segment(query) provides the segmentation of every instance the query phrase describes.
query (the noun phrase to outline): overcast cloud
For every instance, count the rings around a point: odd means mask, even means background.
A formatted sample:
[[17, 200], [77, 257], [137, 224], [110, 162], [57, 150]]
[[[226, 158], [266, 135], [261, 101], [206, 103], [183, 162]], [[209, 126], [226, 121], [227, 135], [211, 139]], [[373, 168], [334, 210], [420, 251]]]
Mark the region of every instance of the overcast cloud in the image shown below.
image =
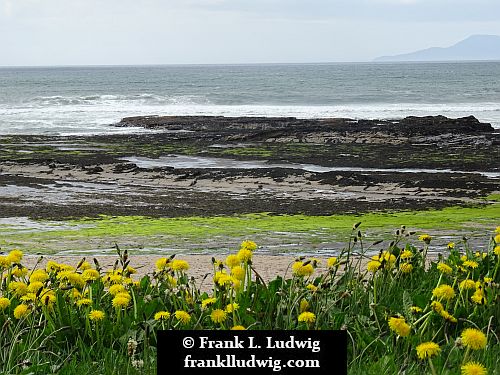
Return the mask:
[[0, 65], [168, 64], [187, 63], [321, 62], [336, 61], [368, 61], [379, 55], [397, 54], [434, 46], [448, 46], [472, 34], [500, 34], [500, 1], [494, 0], [202, 0], [0, 0]]

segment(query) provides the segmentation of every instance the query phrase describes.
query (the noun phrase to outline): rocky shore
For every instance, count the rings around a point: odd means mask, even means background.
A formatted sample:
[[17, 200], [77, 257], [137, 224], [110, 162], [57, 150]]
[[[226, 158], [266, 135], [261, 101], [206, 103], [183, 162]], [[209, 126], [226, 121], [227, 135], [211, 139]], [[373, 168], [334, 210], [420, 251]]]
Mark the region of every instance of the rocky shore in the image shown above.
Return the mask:
[[499, 191], [500, 161], [500, 135], [490, 124], [482, 123], [473, 117], [454, 119], [443, 117], [410, 117], [395, 121], [378, 120], [325, 119], [309, 120], [289, 118], [164, 117], [148, 116], [125, 118], [114, 126], [145, 128], [141, 133], [82, 137], [0, 136], [0, 217], [23, 216], [54, 219], [102, 215], [188, 216], [199, 215], [205, 216], [262, 212], [289, 214], [327, 215], [333, 213], [355, 213], [384, 210], [438, 208], [455, 205], [486, 204], [480, 198]]

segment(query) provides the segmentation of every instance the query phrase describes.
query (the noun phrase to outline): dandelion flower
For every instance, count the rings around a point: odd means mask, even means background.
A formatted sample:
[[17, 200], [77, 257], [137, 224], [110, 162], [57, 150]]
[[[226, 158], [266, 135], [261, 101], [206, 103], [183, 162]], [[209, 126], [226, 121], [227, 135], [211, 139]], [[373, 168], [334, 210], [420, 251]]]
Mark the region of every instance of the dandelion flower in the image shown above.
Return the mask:
[[228, 313], [232, 313], [233, 311], [237, 311], [239, 308], [239, 304], [237, 303], [232, 303], [227, 305], [225, 311]]
[[25, 267], [21, 267], [17, 266], [19, 267], [14, 268], [12, 272], [12, 275], [19, 278], [26, 276], [28, 272], [28, 269]]
[[211, 320], [215, 323], [222, 323], [226, 320], [227, 316], [227, 314], [224, 310], [220, 309], [215, 309], [210, 315]]
[[8, 290], [13, 292], [16, 296], [22, 296], [26, 294], [27, 292], [28, 286], [24, 282], [18, 281], [13, 281], [8, 284]]
[[481, 364], [477, 362], [471, 361], [461, 366], [461, 371], [462, 375], [487, 375], [487, 371], [485, 367]]
[[45, 270], [37, 270], [33, 271], [29, 278], [30, 282], [44, 282], [49, 279], [49, 277]]
[[77, 306], [90, 306], [92, 304], [92, 300], [88, 298], [85, 298], [81, 299], [76, 302]]
[[101, 321], [105, 318], [105, 314], [103, 311], [99, 310], [91, 310], [88, 315], [90, 320], [95, 322], [97, 321]]
[[408, 250], [405, 250], [400, 254], [400, 258], [403, 259], [408, 259], [412, 257], [413, 255], [413, 253], [412, 252]]
[[425, 242], [427, 244], [429, 244], [431, 242], [432, 238], [430, 235], [426, 234], [423, 234], [419, 236], [419, 240]]
[[10, 306], [10, 300], [7, 298], [3, 297], [1, 298], [0, 299], [0, 310], [4, 310]]
[[302, 299], [300, 303], [299, 308], [300, 313], [307, 311], [309, 308], [309, 303], [306, 299]]
[[451, 250], [455, 248], [455, 243], [453, 242], [449, 242], [447, 245], [448, 250]]
[[406, 337], [410, 334], [411, 328], [406, 322], [404, 318], [400, 317], [390, 317], [388, 321], [389, 328], [393, 331], [398, 335], [402, 337]]
[[175, 271], [186, 271], [189, 269], [189, 265], [187, 261], [183, 260], [180, 260], [174, 259], [171, 264], [171, 268]]
[[159, 320], [166, 320], [170, 318], [170, 313], [166, 311], [160, 311], [156, 313], [155, 312], [154, 319], [158, 321]]
[[314, 313], [305, 311], [307, 312], [305, 312], [301, 313], [298, 317], [298, 321], [301, 322], [310, 323], [314, 323], [316, 319], [316, 317]]
[[441, 314], [444, 309], [443, 305], [439, 302], [437, 301], [433, 301], [431, 304], [431, 306], [436, 313]]
[[83, 277], [84, 281], [94, 281], [98, 279], [99, 277], [100, 276], [98, 271], [93, 269], [85, 269], [82, 274], [82, 279]]
[[185, 311], [181, 310], [177, 310], [174, 314], [177, 320], [181, 322], [181, 323], [185, 325], [189, 323], [191, 319], [191, 318], [190, 314]]
[[123, 293], [119, 293], [118, 295], [113, 298], [112, 303], [113, 307], [118, 308], [122, 308], [127, 307], [130, 302], [130, 298], [125, 296]]
[[400, 271], [405, 274], [411, 273], [413, 269], [413, 265], [409, 263], [404, 263], [400, 264]]
[[455, 297], [455, 293], [453, 288], [449, 285], [446, 284], [442, 284], [434, 289], [432, 293], [434, 297], [447, 300], [453, 299]]
[[484, 333], [477, 329], [472, 328], [468, 328], [463, 331], [461, 335], [462, 341], [465, 346], [469, 347], [474, 350], [479, 350], [485, 348], [487, 343], [487, 338]]
[[421, 360], [435, 356], [441, 351], [439, 345], [431, 341], [432, 342], [426, 342], [421, 344], [416, 347], [417, 355]]
[[482, 289], [477, 289], [471, 297], [471, 300], [475, 303], [479, 305], [486, 304], [486, 298]]
[[315, 285], [311, 283], [307, 285], [306, 288], [312, 292], [316, 292], [318, 289], [319, 288]]
[[494, 238], [494, 240], [496, 244], [500, 244], [500, 234], [497, 234]]
[[234, 326], [230, 329], [233, 330], [245, 330], [245, 327], [240, 325], [235, 325], [237, 326]]
[[157, 260], [155, 264], [158, 271], [160, 271], [164, 270], [169, 267], [169, 262], [171, 261], [167, 258], [161, 258]]
[[462, 290], [472, 290], [476, 288], [476, 284], [474, 280], [468, 279], [466, 279], [461, 282], [460, 281], [459, 288]]
[[23, 255], [23, 252], [19, 250], [14, 250], [10, 251], [7, 257], [8, 259], [11, 263], [20, 263], [22, 259]]
[[332, 268], [338, 265], [338, 259], [335, 257], [331, 257], [329, 258], [328, 258], [327, 262], [327, 266], [328, 268]]
[[437, 270], [443, 274], [451, 274], [453, 270], [452, 269], [450, 266], [444, 263], [440, 262], [437, 266]]
[[251, 250], [246, 248], [242, 248], [237, 254], [237, 257], [240, 262], [245, 263], [246, 263], [252, 259], [253, 254]]
[[256, 250], [257, 248], [257, 247], [256, 243], [252, 241], [246, 240], [247, 241], [243, 241], [240, 246], [240, 249], [246, 249], [252, 251], [252, 252]]
[[381, 265], [381, 264], [379, 261], [373, 260], [367, 263], [367, 270], [373, 273], [374, 273], [380, 269]]
[[440, 315], [446, 320], [453, 323], [457, 323], [457, 319], [455, 317], [445, 310], [444, 310], [442, 311], [441, 311]]
[[500, 256], [500, 246], [495, 246], [494, 250], [494, 254], [498, 256]]
[[292, 268], [294, 275], [301, 277], [308, 276], [312, 275], [314, 273], [314, 269], [313, 265], [309, 262], [296, 261], [292, 266]]
[[42, 289], [44, 285], [42, 282], [37, 281], [29, 284], [27, 288], [27, 291], [31, 293], [36, 293], [41, 289]]
[[478, 267], [478, 263], [474, 261], [468, 260], [467, 260], [463, 262], [463, 266], [469, 268], [476, 269]]
[[116, 284], [111, 286], [110, 285], [109, 292], [110, 294], [114, 296], [115, 296], [119, 293], [123, 293], [126, 292], [126, 288], [121, 284]]
[[238, 265], [236, 266], [234, 266], [231, 270], [231, 274], [235, 279], [239, 280], [243, 280], [245, 276], [245, 269]]
[[24, 304], [19, 304], [14, 310], [13, 314], [16, 319], [20, 319], [28, 315], [29, 313], [29, 308], [28, 306]]
[[231, 254], [227, 256], [225, 262], [228, 267], [232, 269], [233, 268], [240, 265], [240, 261], [237, 255], [233, 254]]
[[423, 311], [422, 308], [421, 308], [417, 306], [413, 306], [411, 307], [410, 308], [410, 312], [415, 313], [421, 313]]

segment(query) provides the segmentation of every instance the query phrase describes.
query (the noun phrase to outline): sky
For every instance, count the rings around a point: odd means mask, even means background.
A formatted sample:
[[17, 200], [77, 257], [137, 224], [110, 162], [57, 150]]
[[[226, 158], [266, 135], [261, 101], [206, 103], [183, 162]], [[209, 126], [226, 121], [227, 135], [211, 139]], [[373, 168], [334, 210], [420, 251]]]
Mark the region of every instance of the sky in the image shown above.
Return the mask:
[[378, 56], [405, 53], [433, 46], [449, 46], [473, 34], [500, 34], [500, 0], [0, 0], [0, 66], [77, 65], [192, 64], [353, 62], [358, 61], [370, 61]]

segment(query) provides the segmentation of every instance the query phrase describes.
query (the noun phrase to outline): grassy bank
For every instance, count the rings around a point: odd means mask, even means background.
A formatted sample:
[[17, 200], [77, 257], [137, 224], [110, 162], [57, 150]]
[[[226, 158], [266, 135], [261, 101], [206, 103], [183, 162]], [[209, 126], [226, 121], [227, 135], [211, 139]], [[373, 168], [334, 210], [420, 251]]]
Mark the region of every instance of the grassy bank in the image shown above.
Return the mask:
[[58, 374], [156, 374], [156, 331], [160, 329], [194, 329], [217, 330], [237, 329], [312, 330], [346, 330], [348, 337], [347, 349], [349, 374], [443, 374], [450, 375], [497, 374], [500, 367], [499, 313], [500, 251], [500, 227], [494, 232], [488, 231], [487, 252], [473, 252], [466, 240], [445, 246], [449, 255], [429, 265], [426, 253], [433, 241], [430, 235], [412, 236], [403, 229], [398, 230], [390, 245], [380, 249], [379, 255], [367, 256], [368, 263], [360, 261], [366, 254], [365, 236], [360, 227], [351, 224], [352, 230], [347, 231], [348, 242], [341, 247], [339, 256], [328, 259], [326, 271], [319, 274], [315, 258], [298, 258], [292, 264], [292, 276], [285, 279], [280, 276], [266, 284], [260, 280], [252, 265], [252, 257], [257, 245], [251, 241], [243, 242], [238, 252], [221, 259], [213, 259], [213, 268], [206, 271], [212, 286], [210, 292], [201, 292], [189, 275], [189, 264], [180, 258], [159, 257], [146, 276], [139, 281], [125, 251], [119, 251], [115, 268], [107, 269], [83, 261], [72, 265], [48, 262], [46, 267], [32, 271], [22, 266], [23, 254], [18, 249], [0, 257], [0, 353], [0, 373], [13, 374], [51, 373]]
[[465, 229], [468, 234], [483, 233], [485, 229], [496, 225], [500, 216], [500, 202], [478, 207], [453, 207], [440, 210], [410, 211], [356, 215], [340, 215], [322, 216], [253, 214], [236, 216], [170, 218], [124, 217], [102, 217], [98, 219], [83, 219], [60, 222], [37, 221], [20, 226], [13, 222], [0, 225], [0, 245], [4, 248], [21, 247], [30, 252], [51, 253], [68, 250], [109, 250], [115, 242], [128, 249], [145, 249], [152, 252], [156, 249], [167, 248], [194, 251], [209, 249], [231, 248], [246, 238], [254, 238], [263, 245], [279, 245], [296, 244], [300, 246], [309, 246], [313, 249], [322, 244], [343, 242], [353, 222], [362, 221], [370, 240], [385, 237], [396, 227], [403, 225], [416, 231], [436, 232], [445, 230], [448, 236], [460, 236]]

